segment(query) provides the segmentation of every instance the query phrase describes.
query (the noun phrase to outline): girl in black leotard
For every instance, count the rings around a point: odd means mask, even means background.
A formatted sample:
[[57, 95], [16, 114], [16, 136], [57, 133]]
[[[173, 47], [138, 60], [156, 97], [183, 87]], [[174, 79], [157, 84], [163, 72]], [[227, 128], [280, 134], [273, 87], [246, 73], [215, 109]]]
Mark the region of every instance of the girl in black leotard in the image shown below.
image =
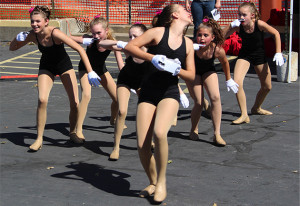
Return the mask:
[[[172, 4], [165, 7], [161, 13], [156, 23], [155, 28], [150, 29], [140, 36], [128, 43], [125, 49], [129, 51], [132, 55], [150, 62], [149, 69], [143, 82], [141, 88], [136, 119], [138, 148], [140, 160], [149, 179], [150, 183], [140, 194], [141, 197], [149, 196], [154, 193], [154, 201], [159, 202], [163, 201], [167, 197], [166, 174], [168, 155], [168, 148], [167, 135], [173, 121], [177, 114], [179, 106], [179, 98], [178, 79], [177, 75], [187, 81], [193, 81], [195, 77], [194, 52], [192, 42], [189, 38], [184, 37], [184, 30], [191, 22], [191, 14], [186, 11], [181, 5], [176, 4]], [[154, 157], [151, 151], [151, 145], [152, 137], [154, 137], [155, 144]], [[139, 48], [148, 45], [148, 53]]]
[[[88, 35], [80, 36], [71, 36], [72, 39], [79, 43], [83, 43], [88, 45], [86, 51], [89, 59], [94, 70], [101, 78], [100, 82], [103, 87], [108, 93], [112, 99], [111, 108], [111, 113], [110, 124], [114, 126], [118, 110], [116, 89], [116, 84], [112, 77], [106, 68], [105, 61], [110, 53], [111, 51], [104, 48], [99, 45], [99, 41], [106, 39], [114, 39], [112, 35], [112, 31], [109, 27], [108, 21], [105, 18], [96, 16], [90, 23], [90, 30], [92, 34], [92, 37]], [[76, 129], [76, 136], [73, 137], [73, 141], [76, 143], [83, 143], [85, 139], [82, 129], [83, 124], [87, 111], [88, 105], [90, 101], [91, 97], [91, 85], [89, 84], [88, 77], [84, 64], [80, 60], [79, 67], [79, 75], [82, 93], [79, 108], [78, 121]], [[124, 63], [120, 52], [118, 50], [114, 52], [116, 58], [119, 69], [123, 67]]]
[[[125, 123], [125, 119], [127, 114], [128, 108], [128, 104], [130, 96], [130, 90], [135, 90], [138, 96], [140, 90], [141, 82], [143, 78], [145, 70], [147, 67], [148, 62], [145, 62], [144, 60], [133, 57], [127, 52], [123, 48], [126, 46], [127, 42], [107, 40], [104, 40], [99, 43], [102, 47], [116, 51], [123, 51], [126, 56], [126, 61], [125, 65], [121, 70], [118, 77], [117, 84], [117, 92], [118, 106], [119, 110], [116, 121], [114, 133], [114, 148], [110, 156], [110, 160], [119, 160], [120, 142], [123, 131]], [[140, 23], [138, 23], [131, 26], [129, 30], [129, 37], [130, 41], [136, 38], [141, 35], [147, 30], [146, 26]], [[145, 47], [141, 48], [146, 51]]]
[[239, 14], [240, 18], [234, 21], [226, 27], [224, 29], [225, 38], [237, 31], [242, 39], [242, 47], [239, 54], [238, 59], [235, 65], [234, 74], [234, 80], [239, 84], [239, 90], [236, 96], [241, 112], [241, 116], [232, 122], [234, 124], [249, 123], [250, 121], [247, 110], [246, 99], [245, 93], [243, 87], [243, 81], [249, 69], [250, 64], [252, 64], [260, 80], [261, 87], [256, 96], [255, 102], [251, 110], [251, 114], [267, 115], [271, 115], [272, 112], [262, 109], [261, 106], [263, 104], [264, 100], [271, 89], [271, 74], [270, 69], [265, 57], [264, 46], [264, 32], [267, 32], [275, 36], [276, 49], [276, 53], [273, 60], [275, 60], [277, 65], [281, 65], [284, 63], [281, 51], [281, 44], [280, 35], [278, 31], [263, 21], [259, 20], [259, 13], [254, 2], [244, 2], [239, 7]]
[[68, 95], [70, 104], [70, 112], [69, 116], [70, 126], [70, 139], [75, 134], [77, 121], [79, 99], [78, 98], [78, 89], [76, 76], [70, 59], [64, 48], [64, 44], [66, 44], [75, 50], [79, 53], [88, 72], [92, 73], [93, 71], [87, 56], [83, 48], [62, 32], [49, 25], [50, 11], [47, 6], [37, 6], [32, 10], [30, 10], [31, 25], [32, 29], [30, 32], [20, 32], [10, 45], [10, 50], [13, 51], [18, 49], [30, 42], [34, 42], [38, 47], [42, 54], [38, 76], [38, 97], [37, 120], [37, 139], [30, 147], [31, 150], [36, 151], [42, 147], [44, 129], [45, 127], [47, 112], [47, 105], [50, 92], [52, 88], [55, 76], [59, 75], [62, 82]]
[[199, 26], [197, 32], [195, 47], [199, 49], [195, 53], [195, 57], [196, 77], [194, 83], [187, 83], [190, 93], [194, 100], [194, 106], [191, 113], [191, 124], [190, 139], [194, 140], [198, 140], [198, 125], [200, 118], [203, 105], [204, 93], [204, 87], [211, 102], [211, 113], [214, 129], [214, 142], [219, 145], [225, 146], [226, 142], [222, 138], [220, 134], [221, 120], [222, 111], [219, 87], [218, 76], [216, 72], [214, 62], [217, 57], [221, 64], [225, 74], [227, 87], [236, 93], [238, 89], [238, 85], [231, 79], [229, 63], [224, 50], [221, 46], [224, 40], [221, 29], [217, 22], [211, 18], [205, 17]]

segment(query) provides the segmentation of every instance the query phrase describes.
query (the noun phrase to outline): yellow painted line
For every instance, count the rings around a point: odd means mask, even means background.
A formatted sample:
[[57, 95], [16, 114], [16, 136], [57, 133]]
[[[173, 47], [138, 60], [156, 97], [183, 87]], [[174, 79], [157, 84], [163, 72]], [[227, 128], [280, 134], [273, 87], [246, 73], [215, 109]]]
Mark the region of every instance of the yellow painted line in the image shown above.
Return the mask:
[[8, 59], [4, 61], [0, 62], [0, 65], [11, 61], [16, 59], [21, 58], [25, 56], [27, 56], [31, 54], [36, 54], [34, 53], [39, 52], [39, 50], [37, 50], [30, 52], [16, 57], [9, 59]]
[[24, 69], [37, 70], [40, 68], [25, 67], [23, 67], [11, 66], [1, 65], [0, 67], [5, 68], [13, 68]]
[[22, 62], [16, 61], [12, 61], [8, 63], [12, 63], [25, 64], [39, 64], [39, 62]]
[[40, 60], [40, 58], [32, 57], [21, 57], [24, 59], [35, 59]]
[[37, 75], [37, 73], [31, 74], [27, 73], [23, 73], [9, 72], [0, 72], [2, 74], [8, 74], [21, 75]]
[[182, 90], [184, 93], [189, 93], [188, 88], [184, 88], [186, 89]]

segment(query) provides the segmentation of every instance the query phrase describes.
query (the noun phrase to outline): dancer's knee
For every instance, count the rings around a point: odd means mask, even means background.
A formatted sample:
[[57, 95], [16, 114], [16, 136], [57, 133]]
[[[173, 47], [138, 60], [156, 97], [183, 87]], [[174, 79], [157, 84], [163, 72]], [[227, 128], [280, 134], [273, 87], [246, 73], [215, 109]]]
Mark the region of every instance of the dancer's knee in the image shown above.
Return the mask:
[[48, 98], [40, 97], [39, 96], [38, 102], [38, 106], [41, 107], [47, 107], [48, 102]]
[[155, 129], [154, 132], [154, 139], [155, 137], [158, 141], [165, 140], [167, 137], [167, 131], [163, 128], [160, 127], [160, 128]]
[[265, 92], [270, 92], [272, 88], [272, 85], [270, 84], [265, 84], [267, 85], [264, 85], [260, 88]]
[[119, 108], [118, 114], [119, 118], [124, 119], [125, 119], [127, 114], [127, 110], [125, 109]]
[[82, 100], [87, 101], [85, 102], [89, 102], [91, 99], [91, 93], [87, 93], [83, 92], [82, 95]]
[[220, 95], [212, 95], [210, 98], [212, 104], [214, 104], [219, 103], [221, 99], [220, 100]]

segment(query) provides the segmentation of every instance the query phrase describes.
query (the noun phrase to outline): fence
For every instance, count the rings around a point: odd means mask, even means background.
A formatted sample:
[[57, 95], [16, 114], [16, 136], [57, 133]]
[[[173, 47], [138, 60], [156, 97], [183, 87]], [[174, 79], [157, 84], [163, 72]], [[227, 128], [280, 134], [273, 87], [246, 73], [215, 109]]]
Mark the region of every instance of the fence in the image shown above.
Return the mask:
[[[150, 24], [152, 19], [154, 16], [156, 11], [171, 3], [176, 3], [184, 6], [185, 2], [184, 0], [131, 0], [1, 0], [0, 5], [0, 19], [29, 19], [28, 9], [37, 5], [47, 5], [51, 10], [51, 18], [75, 18], [80, 21], [88, 22], [95, 16], [99, 14], [109, 20], [110, 24], [131, 24], [138, 21], [146, 24]], [[221, 18], [219, 21], [219, 25], [225, 25], [229, 23], [234, 19], [237, 18], [237, 8], [244, 1], [232, 0], [222, 0]], [[252, 0], [258, 6], [260, 0]]]

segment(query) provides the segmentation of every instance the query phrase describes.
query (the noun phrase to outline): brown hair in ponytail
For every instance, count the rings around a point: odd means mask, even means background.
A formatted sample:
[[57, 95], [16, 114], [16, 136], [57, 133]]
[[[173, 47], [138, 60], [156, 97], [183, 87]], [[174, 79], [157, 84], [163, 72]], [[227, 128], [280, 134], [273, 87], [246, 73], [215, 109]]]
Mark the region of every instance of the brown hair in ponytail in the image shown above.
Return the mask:
[[199, 26], [197, 30], [199, 31], [200, 28], [206, 28], [210, 29], [212, 33], [215, 37], [213, 41], [214, 42], [218, 45], [222, 45], [224, 41], [224, 37], [223, 37], [221, 28], [219, 24], [213, 19], [206, 16], [205, 16], [202, 23]]

